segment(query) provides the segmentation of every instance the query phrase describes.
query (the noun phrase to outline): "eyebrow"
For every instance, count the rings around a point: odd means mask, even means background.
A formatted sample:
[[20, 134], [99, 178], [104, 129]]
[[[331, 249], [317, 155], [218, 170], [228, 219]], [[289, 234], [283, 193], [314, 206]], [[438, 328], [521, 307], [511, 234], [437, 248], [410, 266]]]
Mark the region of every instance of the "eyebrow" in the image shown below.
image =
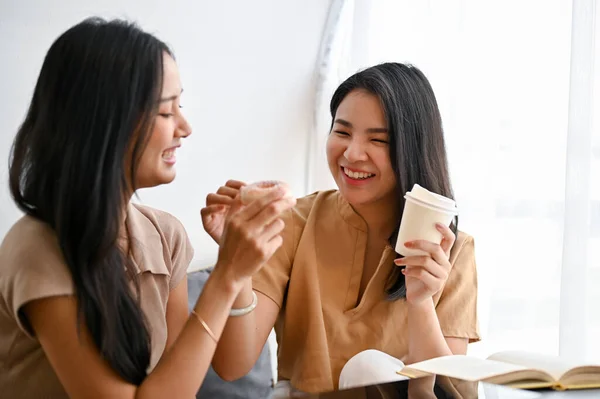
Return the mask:
[[162, 103], [172, 101], [174, 100], [181, 95], [182, 92], [183, 94], [183, 89], [181, 89], [180, 93], [176, 95], [171, 96], [166, 98], [162, 98], [160, 99], [160, 103]]
[[[369, 128], [365, 131], [368, 133], [388, 133], [388, 129], [386, 128]], [[338, 118], [333, 122], [342, 125], [349, 128], [353, 128], [353, 127], [352, 123], [343, 119]]]

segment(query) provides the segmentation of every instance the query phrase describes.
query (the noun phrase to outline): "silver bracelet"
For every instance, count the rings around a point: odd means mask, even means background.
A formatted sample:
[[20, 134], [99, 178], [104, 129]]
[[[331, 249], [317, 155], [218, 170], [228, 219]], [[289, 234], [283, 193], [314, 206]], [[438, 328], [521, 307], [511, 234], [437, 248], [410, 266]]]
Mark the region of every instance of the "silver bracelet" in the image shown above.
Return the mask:
[[232, 308], [230, 312], [230, 316], [236, 317], [245, 315], [251, 312], [256, 308], [258, 301], [257, 295], [253, 290], [252, 292], [253, 298], [252, 303], [248, 306], [244, 308], [234, 309]]

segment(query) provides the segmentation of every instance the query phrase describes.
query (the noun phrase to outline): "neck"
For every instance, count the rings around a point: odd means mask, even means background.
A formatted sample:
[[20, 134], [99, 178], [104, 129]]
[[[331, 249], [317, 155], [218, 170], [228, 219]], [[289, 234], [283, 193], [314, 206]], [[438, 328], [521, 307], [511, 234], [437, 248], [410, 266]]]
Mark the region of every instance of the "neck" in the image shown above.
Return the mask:
[[368, 228], [369, 236], [379, 239], [388, 240], [397, 227], [400, 217], [401, 211], [399, 201], [391, 195], [390, 198], [384, 198], [372, 203], [353, 206], [354, 210], [366, 221]]

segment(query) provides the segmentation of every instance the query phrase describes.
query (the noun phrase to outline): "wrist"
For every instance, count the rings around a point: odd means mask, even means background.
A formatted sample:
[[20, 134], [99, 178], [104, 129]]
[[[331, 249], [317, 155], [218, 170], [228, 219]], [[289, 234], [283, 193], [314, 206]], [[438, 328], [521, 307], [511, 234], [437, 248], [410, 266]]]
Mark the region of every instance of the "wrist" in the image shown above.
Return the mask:
[[231, 268], [221, 264], [218, 262], [215, 267], [210, 277], [217, 286], [224, 292], [235, 297], [237, 297], [240, 292], [244, 287], [246, 283], [245, 279], [241, 279], [237, 278], [234, 273], [230, 272]]
[[416, 302], [411, 302], [407, 301], [408, 312], [429, 313], [435, 313], [435, 307], [433, 302], [433, 298], [430, 297], [423, 300]]
[[252, 279], [249, 279], [243, 283], [241, 288], [238, 292], [237, 296], [233, 304], [232, 308], [236, 309], [248, 307], [253, 301]]

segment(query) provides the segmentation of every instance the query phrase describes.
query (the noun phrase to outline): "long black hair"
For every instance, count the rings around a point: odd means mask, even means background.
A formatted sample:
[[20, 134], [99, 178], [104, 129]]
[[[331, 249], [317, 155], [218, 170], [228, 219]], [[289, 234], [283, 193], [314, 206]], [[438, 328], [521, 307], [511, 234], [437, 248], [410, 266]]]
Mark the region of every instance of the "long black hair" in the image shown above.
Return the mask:
[[[404, 208], [404, 195], [416, 183], [429, 190], [449, 198], [454, 198], [449, 175], [446, 150], [441, 118], [435, 95], [429, 82], [422, 72], [414, 66], [398, 63], [383, 63], [358, 72], [347, 79], [336, 90], [330, 103], [331, 115], [334, 119], [338, 108], [345, 97], [354, 90], [363, 90], [377, 96], [381, 103], [385, 116], [389, 133], [389, 147], [391, 163], [396, 179], [396, 192], [400, 207]], [[405, 278], [398, 268], [394, 268], [391, 274], [386, 292], [390, 301], [406, 297]], [[456, 235], [458, 222], [457, 217], [450, 226]], [[399, 227], [399, 220], [398, 225], [390, 240], [392, 247]]]
[[44, 60], [29, 109], [13, 143], [10, 160], [10, 190], [15, 202], [23, 212], [48, 224], [55, 232], [66, 263], [71, 272], [78, 304], [78, 326], [85, 323], [102, 355], [121, 377], [134, 384], [141, 384], [150, 362], [150, 337], [139, 302], [139, 287], [136, 279], [137, 295], [129, 288], [129, 280], [135, 276], [126, 256], [116, 243], [124, 219], [123, 210], [134, 190], [136, 167], [153, 126], [162, 90], [163, 56], [171, 53], [165, 44], [132, 23], [119, 20], [107, 21], [92, 17], [74, 26], [61, 35], [51, 46]]

